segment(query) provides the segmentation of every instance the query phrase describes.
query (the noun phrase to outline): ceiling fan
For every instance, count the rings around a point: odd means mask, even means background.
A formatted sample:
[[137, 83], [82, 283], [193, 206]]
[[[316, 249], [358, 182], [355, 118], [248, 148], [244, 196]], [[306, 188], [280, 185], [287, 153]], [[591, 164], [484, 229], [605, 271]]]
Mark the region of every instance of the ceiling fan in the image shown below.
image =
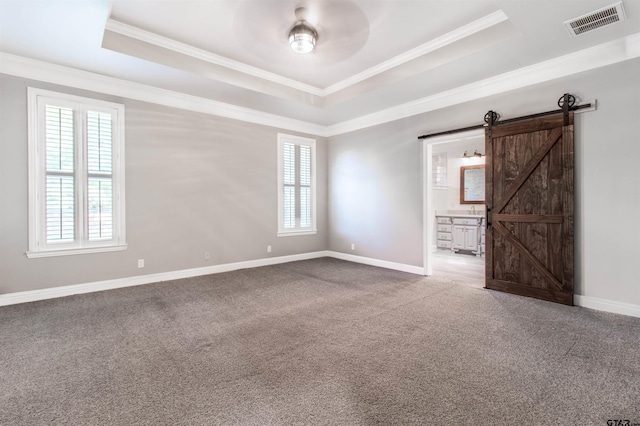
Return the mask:
[[302, 7], [298, 7], [295, 11], [296, 23], [290, 31], [288, 36], [289, 44], [292, 50], [297, 53], [309, 53], [314, 50], [318, 36], [317, 32], [306, 20], [308, 12], [306, 8]]

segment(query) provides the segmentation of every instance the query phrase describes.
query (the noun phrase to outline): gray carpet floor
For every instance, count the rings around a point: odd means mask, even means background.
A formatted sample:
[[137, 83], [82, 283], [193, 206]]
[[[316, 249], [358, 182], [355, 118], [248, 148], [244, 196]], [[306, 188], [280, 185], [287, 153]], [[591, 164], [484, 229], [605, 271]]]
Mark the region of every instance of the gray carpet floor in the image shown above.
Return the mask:
[[640, 424], [640, 319], [550, 303], [481, 289], [473, 286], [324, 258], [50, 300], [0, 308], [0, 425], [72, 424], [77, 425], [198, 425], [221, 424], [256, 425], [331, 424], [340, 425], [402, 424], [453, 425], [607, 425], [607, 419], [624, 419]]

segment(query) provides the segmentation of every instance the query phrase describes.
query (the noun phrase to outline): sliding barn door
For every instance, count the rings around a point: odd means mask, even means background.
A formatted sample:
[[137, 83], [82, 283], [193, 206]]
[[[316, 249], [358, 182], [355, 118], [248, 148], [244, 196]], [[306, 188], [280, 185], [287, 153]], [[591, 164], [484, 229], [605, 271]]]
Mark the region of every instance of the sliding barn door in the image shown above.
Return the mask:
[[488, 127], [485, 136], [486, 158], [486, 192], [487, 212], [486, 253], [486, 288], [542, 299], [569, 305], [573, 305], [574, 259], [574, 164], [573, 113], [569, 113], [567, 119], [561, 114]]

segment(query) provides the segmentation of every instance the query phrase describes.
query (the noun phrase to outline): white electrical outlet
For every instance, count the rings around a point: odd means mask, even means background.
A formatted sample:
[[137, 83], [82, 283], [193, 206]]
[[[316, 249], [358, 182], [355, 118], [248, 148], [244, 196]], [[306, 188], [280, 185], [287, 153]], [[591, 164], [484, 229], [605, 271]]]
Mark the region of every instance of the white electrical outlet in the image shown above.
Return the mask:
[[267, 248], [267, 252], [270, 253], [271, 253], [272, 249], [271, 245], [268, 245]]
[[351, 250], [355, 250], [355, 245], [353, 242], [351, 245]]
[[204, 259], [206, 260], [210, 260], [211, 256], [210, 258], [210, 251], [209, 253], [208, 251], [204, 253]]
[[144, 259], [138, 259], [138, 268], [144, 268]]

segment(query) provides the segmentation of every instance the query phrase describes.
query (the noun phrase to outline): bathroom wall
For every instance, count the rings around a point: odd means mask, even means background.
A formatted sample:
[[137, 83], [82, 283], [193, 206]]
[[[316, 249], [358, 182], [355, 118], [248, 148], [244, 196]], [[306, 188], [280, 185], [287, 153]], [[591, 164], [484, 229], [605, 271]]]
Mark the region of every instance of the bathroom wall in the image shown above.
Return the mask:
[[484, 157], [480, 158], [461, 158], [465, 150], [470, 156], [476, 150], [484, 154], [484, 137], [473, 138], [460, 141], [442, 143], [433, 145], [433, 155], [444, 152], [447, 154], [447, 166], [448, 171], [447, 182], [447, 187], [432, 187], [435, 212], [447, 211], [451, 211], [455, 212], [470, 211], [474, 205], [476, 211], [482, 213], [485, 207], [484, 204], [471, 205], [467, 204], [460, 204], [460, 167], [479, 164], [484, 164]]

